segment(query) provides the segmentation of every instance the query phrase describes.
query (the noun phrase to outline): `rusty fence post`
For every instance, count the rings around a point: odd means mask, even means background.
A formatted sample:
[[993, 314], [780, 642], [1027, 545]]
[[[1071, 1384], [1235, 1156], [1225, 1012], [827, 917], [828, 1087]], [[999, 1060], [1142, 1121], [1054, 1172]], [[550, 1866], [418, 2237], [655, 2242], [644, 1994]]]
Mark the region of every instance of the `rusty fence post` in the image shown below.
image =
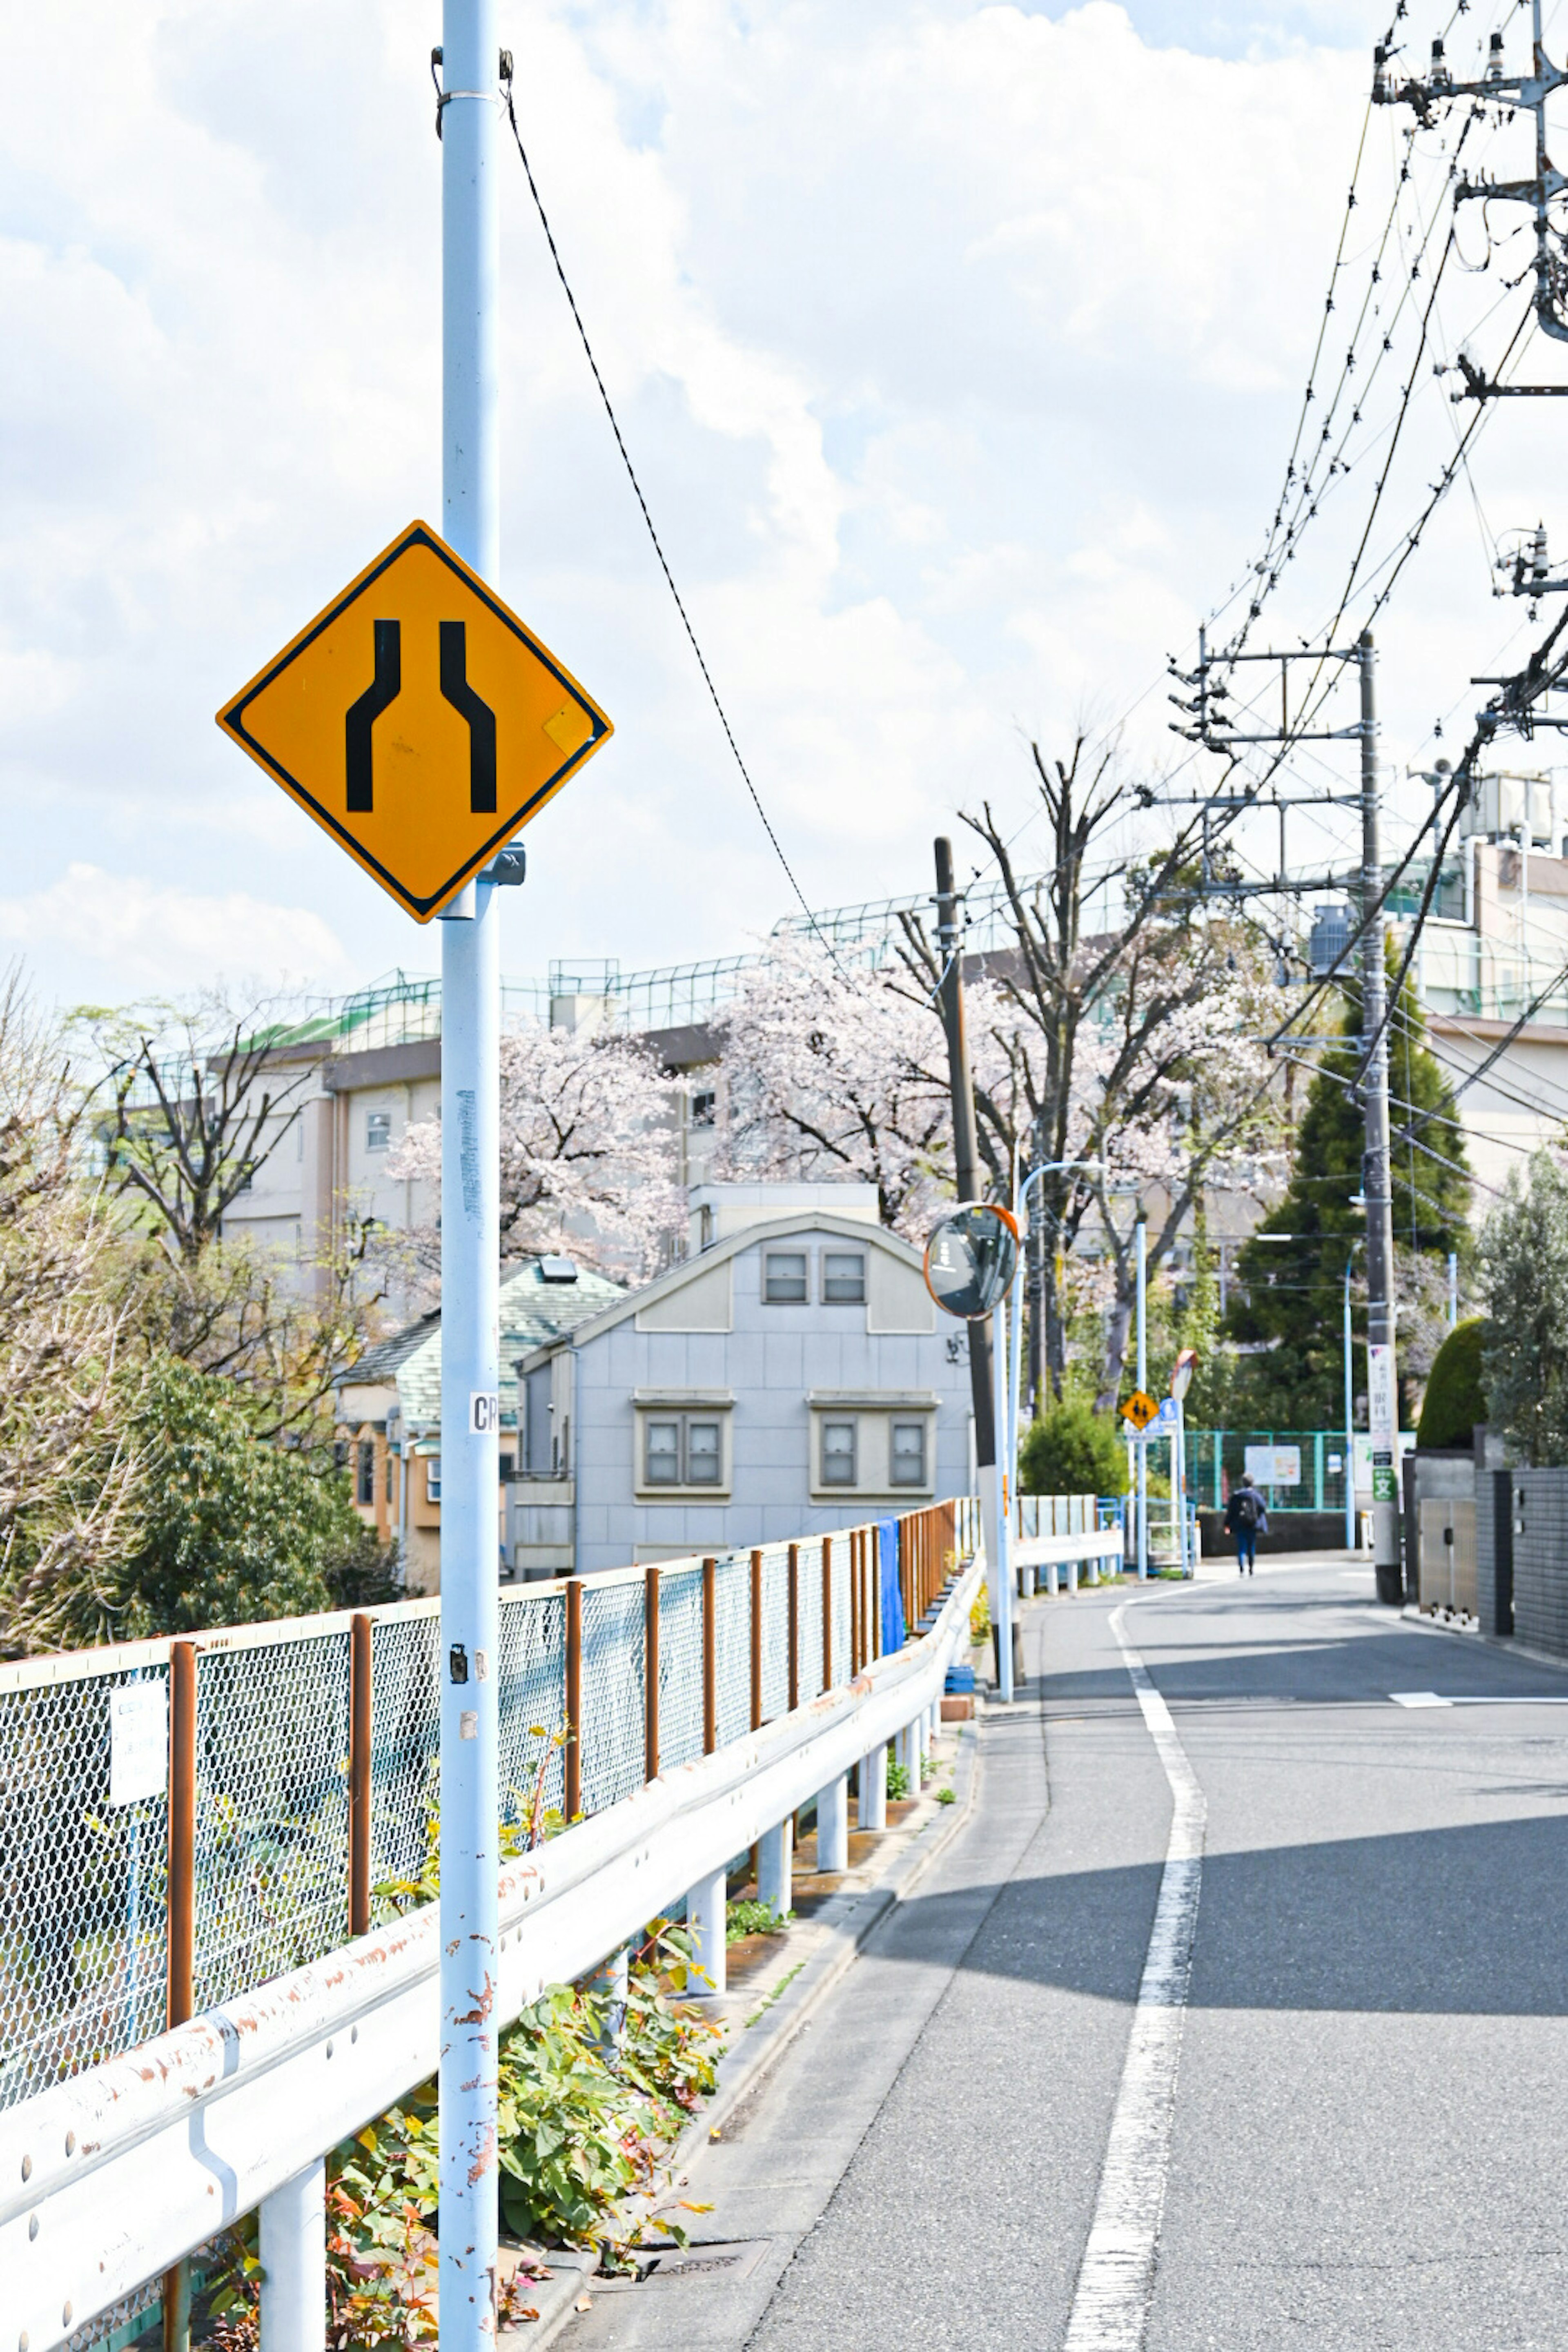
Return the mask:
[[787, 1592], [788, 1600], [788, 1708], [793, 1714], [799, 1703], [799, 1544], [793, 1542], [788, 1547]]
[[582, 1811], [582, 1579], [574, 1576], [566, 1583], [565, 1675], [566, 1743], [564, 1759], [564, 1814], [568, 1823], [578, 1818]]
[[702, 1665], [704, 1753], [713, 1753], [718, 1744], [716, 1630], [717, 1606], [716, 1580], [717, 1564], [716, 1559], [707, 1558], [702, 1562]]
[[659, 1774], [659, 1656], [660, 1618], [660, 1570], [655, 1565], [645, 1566], [645, 1717], [646, 1780], [652, 1782]]
[[763, 1717], [763, 1551], [754, 1548], [751, 1552], [750, 1574], [751, 1627], [751, 1727], [753, 1732], [762, 1727]]
[[367, 1934], [371, 1926], [374, 1623], [370, 1614], [356, 1612], [352, 1621], [351, 1644], [349, 1844], [349, 1932], [352, 1938]]
[[861, 1662], [860, 1554], [859, 1531], [852, 1528], [848, 1535], [849, 1557], [848, 1563], [850, 1637], [849, 1669], [851, 1681], [858, 1672]]
[[[195, 1861], [196, 1781], [197, 1684], [196, 1649], [191, 1641], [175, 1641], [170, 1649], [170, 1731], [166, 1934], [166, 2024], [172, 2028], [190, 2021], [195, 2006]], [[163, 2341], [168, 2352], [189, 2352], [191, 2286], [189, 2259], [174, 2263], [163, 2279]]]

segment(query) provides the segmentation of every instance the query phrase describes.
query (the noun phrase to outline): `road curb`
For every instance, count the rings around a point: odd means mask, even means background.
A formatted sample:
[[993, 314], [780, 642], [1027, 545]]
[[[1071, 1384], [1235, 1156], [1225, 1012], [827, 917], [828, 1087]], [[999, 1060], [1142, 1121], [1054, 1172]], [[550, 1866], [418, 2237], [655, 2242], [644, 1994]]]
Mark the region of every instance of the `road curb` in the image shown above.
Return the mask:
[[1511, 1636], [1489, 1635], [1478, 1628], [1440, 1622], [1422, 1612], [1415, 1603], [1405, 1603], [1401, 1612], [1403, 1620], [1426, 1632], [1476, 1643], [1500, 1655], [1522, 1659], [1562, 1674], [1568, 1674], [1568, 1660], [1531, 1644], [1522, 1643]]
[[[960, 1738], [953, 1772], [954, 1805], [933, 1811], [888, 1864], [886, 1875], [874, 1885], [839, 1898], [845, 1909], [835, 1916], [830, 1905], [819, 1917], [827, 1933], [785, 1989], [771, 1999], [760, 1993], [765, 2009], [752, 2026], [744, 2026], [719, 2063], [716, 2090], [674, 2146], [664, 2164], [671, 2184], [656, 2197], [633, 2200], [618, 2216], [626, 2228], [655, 2217], [683, 2184], [682, 2177], [743, 2100], [781, 2058], [816, 2010], [842, 1978], [873, 1933], [942, 1854], [973, 1815], [982, 1775], [978, 1721], [971, 1738]], [[542, 2281], [533, 2300], [540, 2318], [500, 2333], [500, 2340], [536, 2348], [552, 2342], [570, 2319], [599, 2264], [594, 2251], [558, 2255], [541, 2250], [539, 2260], [558, 2273], [570, 2263], [573, 2275]]]

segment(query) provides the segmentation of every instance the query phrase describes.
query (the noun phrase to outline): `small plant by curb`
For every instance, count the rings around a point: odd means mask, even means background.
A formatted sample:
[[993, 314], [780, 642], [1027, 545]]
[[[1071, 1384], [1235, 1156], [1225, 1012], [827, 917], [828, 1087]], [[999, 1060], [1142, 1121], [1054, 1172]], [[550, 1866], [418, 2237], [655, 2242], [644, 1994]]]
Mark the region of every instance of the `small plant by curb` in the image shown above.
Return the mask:
[[793, 1911], [781, 1915], [764, 1901], [749, 1899], [732, 1899], [727, 1904], [726, 1923], [726, 1943], [731, 1945], [753, 1935], [778, 1936], [786, 1933], [795, 1916]]

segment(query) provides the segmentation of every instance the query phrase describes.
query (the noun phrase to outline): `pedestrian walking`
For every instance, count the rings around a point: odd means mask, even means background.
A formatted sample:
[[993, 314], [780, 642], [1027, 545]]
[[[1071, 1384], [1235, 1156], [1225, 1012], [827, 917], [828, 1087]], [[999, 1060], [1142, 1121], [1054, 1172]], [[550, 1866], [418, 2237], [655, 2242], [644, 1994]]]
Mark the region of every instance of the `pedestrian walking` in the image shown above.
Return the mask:
[[1253, 1574], [1258, 1536], [1268, 1531], [1268, 1517], [1265, 1498], [1248, 1476], [1244, 1475], [1241, 1484], [1231, 1492], [1225, 1513], [1225, 1527], [1236, 1542], [1239, 1575]]

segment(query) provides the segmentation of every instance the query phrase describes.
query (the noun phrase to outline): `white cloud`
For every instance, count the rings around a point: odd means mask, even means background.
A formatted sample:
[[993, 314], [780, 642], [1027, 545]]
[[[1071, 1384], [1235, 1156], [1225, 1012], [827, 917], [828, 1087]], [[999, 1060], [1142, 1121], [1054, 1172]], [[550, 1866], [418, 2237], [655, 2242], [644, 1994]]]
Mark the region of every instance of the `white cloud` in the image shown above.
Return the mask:
[[331, 989], [352, 985], [357, 975], [331, 929], [318, 915], [302, 908], [268, 904], [238, 890], [207, 898], [132, 876], [114, 875], [89, 863], [71, 862], [61, 879], [26, 898], [0, 898], [0, 945], [21, 953], [46, 986], [86, 1001], [190, 991], [226, 982], [237, 988], [301, 986]]
[[[1026, 735], [1131, 705], [1252, 550], [1274, 498], [1313, 338], [1367, 79], [1358, 13], [1346, 0], [1139, 0], [1135, 9], [828, 0], [547, 0], [502, 26], [518, 58], [518, 106], [557, 235], [663, 537], [757, 782], [815, 903], [921, 887], [932, 833], [981, 796], [1027, 808]], [[416, 930], [217, 737], [213, 709], [414, 512], [439, 520], [439, 163], [427, 73], [429, 12], [407, 0], [61, 3], [13, 27], [13, 78], [42, 87], [68, 41], [96, 62], [65, 113], [11, 109], [0, 123], [0, 292], [10, 331], [0, 406], [0, 781], [9, 853], [5, 936], [46, 956], [67, 993], [122, 993], [237, 957], [321, 978], [436, 962], [435, 935]], [[667, 600], [515, 164], [503, 178], [504, 591], [610, 709], [616, 740], [537, 824], [531, 885], [506, 908], [508, 965], [537, 971], [552, 955], [619, 955], [624, 966], [727, 951], [790, 903]], [[1479, 581], [1473, 544], [1391, 631], [1390, 698], [1416, 732], [1471, 667]], [[158, 882], [59, 880], [82, 845]], [[1158, 693], [1132, 726], [1145, 757], [1168, 756]], [[1319, 623], [1331, 577], [1304, 569], [1298, 627]]]

